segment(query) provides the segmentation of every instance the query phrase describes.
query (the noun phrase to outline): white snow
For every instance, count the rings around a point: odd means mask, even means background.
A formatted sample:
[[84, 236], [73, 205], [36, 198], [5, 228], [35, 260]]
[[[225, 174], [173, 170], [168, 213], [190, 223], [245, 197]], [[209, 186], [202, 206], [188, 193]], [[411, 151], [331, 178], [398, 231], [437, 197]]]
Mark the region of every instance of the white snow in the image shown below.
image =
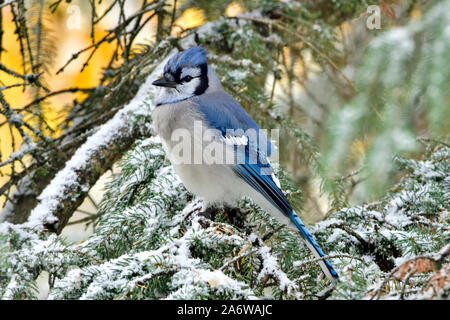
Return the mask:
[[248, 71], [235, 69], [228, 72], [228, 75], [233, 78], [237, 81], [240, 81], [244, 79], [249, 76], [249, 73], [247, 72]]
[[[298, 290], [298, 287], [295, 282], [289, 279], [285, 272], [280, 269], [279, 264], [277, 258], [270, 253], [271, 249], [266, 246], [261, 246], [258, 250], [259, 255], [262, 257], [263, 265], [262, 269], [257, 278], [260, 282], [265, 275], [270, 275], [278, 279], [281, 290], [286, 290], [289, 294]], [[296, 298], [301, 298], [299, 292]]]

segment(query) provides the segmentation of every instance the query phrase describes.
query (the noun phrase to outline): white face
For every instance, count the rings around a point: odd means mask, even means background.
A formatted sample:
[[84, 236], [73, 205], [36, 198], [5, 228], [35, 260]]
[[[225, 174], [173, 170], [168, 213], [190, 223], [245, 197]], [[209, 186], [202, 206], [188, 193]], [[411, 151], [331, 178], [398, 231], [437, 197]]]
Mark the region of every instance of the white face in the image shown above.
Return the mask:
[[[199, 87], [201, 80], [200, 78], [201, 72], [200, 68], [184, 68], [181, 73], [179, 82], [175, 88], [165, 87], [162, 88], [156, 100], [156, 104], [164, 104], [171, 103], [184, 100], [193, 96], [195, 91]], [[169, 80], [174, 80], [174, 77], [170, 74], [163, 75]]]

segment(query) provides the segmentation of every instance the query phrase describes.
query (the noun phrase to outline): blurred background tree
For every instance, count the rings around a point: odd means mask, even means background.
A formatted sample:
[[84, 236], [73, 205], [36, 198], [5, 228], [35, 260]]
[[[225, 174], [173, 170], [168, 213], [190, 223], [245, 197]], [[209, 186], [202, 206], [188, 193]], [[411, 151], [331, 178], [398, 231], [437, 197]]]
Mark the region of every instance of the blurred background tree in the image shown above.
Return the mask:
[[[3, 207], [0, 220], [16, 224], [27, 222], [33, 210], [33, 221], [48, 214], [56, 216], [56, 220], [40, 220], [46, 229], [69, 235], [70, 225], [96, 226], [102, 216], [123, 211], [127, 203], [112, 204], [119, 184], [127, 179], [131, 164], [115, 165], [125, 152], [141, 139], [152, 135], [149, 116], [144, 109], [125, 119], [130, 122], [114, 128], [121, 133], [96, 143], [94, 150], [86, 141], [99, 135], [114, 118], [136, 95], [146, 78], [171, 52], [200, 44], [209, 50], [208, 58], [228, 91], [238, 100], [264, 129], [280, 128], [279, 148], [282, 182], [292, 202], [300, 208], [304, 219], [311, 223], [331, 216], [345, 207], [381, 199], [407, 172], [394, 164], [394, 156], [405, 156], [420, 160], [429, 151], [430, 145], [448, 145], [450, 112], [449, 92], [450, 68], [448, 64], [449, 41], [449, 1], [404, 0], [394, 1], [277, 1], [273, 0], [221, 1], [170, 0], [140, 1], [122, 0], [98, 1], [2, 0], [0, 4], [0, 93], [1, 199]], [[152, 170], [143, 168], [142, 182], [153, 180]], [[78, 228], [71, 241], [84, 239]], [[136, 186], [130, 199], [143, 190]], [[115, 230], [110, 223], [103, 236]], [[104, 186], [113, 176], [115, 183]], [[368, 11], [369, 5], [378, 10]]]

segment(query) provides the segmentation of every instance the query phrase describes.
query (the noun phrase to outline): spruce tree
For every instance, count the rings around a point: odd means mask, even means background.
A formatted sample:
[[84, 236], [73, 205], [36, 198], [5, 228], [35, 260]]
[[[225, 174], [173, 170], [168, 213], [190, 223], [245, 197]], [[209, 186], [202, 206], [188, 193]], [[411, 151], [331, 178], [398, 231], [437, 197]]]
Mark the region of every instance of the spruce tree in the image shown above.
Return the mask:
[[[102, 38], [92, 37], [92, 45], [75, 53], [58, 72], [63, 72], [75, 59], [91, 59], [99, 47], [110, 41], [118, 46], [97, 88], [69, 88], [63, 92], [87, 92], [88, 97], [71, 105], [67, 118], [59, 124], [60, 136], [52, 135], [41, 112], [47, 97], [61, 93], [47, 90], [43, 76], [48, 76], [36, 44], [45, 32], [43, 15], [28, 21], [22, 13], [32, 10], [21, 1], [5, 2], [14, 14], [24, 67], [19, 73], [0, 63], [0, 70], [18, 79], [17, 86], [30, 87], [35, 98], [32, 103], [18, 109], [1, 94], [8, 86], [0, 87], [0, 100], [7, 125], [22, 134], [23, 144], [1, 166], [12, 165], [11, 180], [0, 189], [6, 197], [0, 225], [0, 295], [2, 299], [35, 299], [38, 292], [36, 278], [47, 276], [50, 299], [315, 299], [448, 299], [450, 239], [448, 216], [450, 194], [448, 129], [450, 68], [446, 62], [449, 43], [450, 1], [413, 1], [398, 6], [397, 20], [383, 20], [387, 30], [367, 31], [360, 15], [367, 7], [359, 1], [333, 1], [327, 4], [314, 1], [238, 1], [244, 12], [232, 18], [224, 12], [231, 2], [190, 1], [143, 1], [138, 12], [122, 17], [119, 24]], [[216, 208], [210, 218], [200, 214], [204, 203], [185, 189], [166, 158], [158, 137], [153, 134], [151, 114], [157, 89], [150, 83], [159, 75], [166, 60], [176, 52], [198, 44], [208, 48], [208, 60], [226, 88], [264, 129], [280, 128], [280, 165], [277, 170], [285, 194], [304, 218], [313, 206], [310, 202], [315, 179], [321, 182], [323, 197], [329, 201], [327, 219], [308, 226], [340, 275], [340, 282], [332, 287], [297, 233], [280, 224], [246, 197], [234, 208]], [[97, 213], [85, 220], [96, 225], [93, 235], [81, 243], [71, 243], [59, 235], [99, 178], [113, 166], [117, 167], [107, 184]], [[201, 7], [209, 20], [200, 26], [172, 36], [176, 18], [190, 7]], [[156, 42], [138, 46], [134, 41], [150, 12], [158, 17]], [[355, 45], [360, 31], [368, 40], [364, 50], [352, 49], [349, 55], [343, 28], [358, 17], [351, 40]], [[63, 4], [59, 1], [35, 1], [33, 10], [50, 14]], [[330, 90], [330, 101], [321, 96], [316, 86]], [[423, 16], [417, 20], [410, 19], [411, 11], [420, 9]], [[97, 1], [89, 3], [100, 18], [105, 17], [97, 11]], [[32, 21], [37, 39], [29, 36]], [[299, 80], [297, 69], [304, 68], [303, 79]], [[388, 12], [393, 9], [383, 2], [381, 7]], [[300, 95], [294, 89], [300, 84], [304, 89]], [[357, 145], [364, 145], [364, 154], [358, 153]], [[111, 4], [123, 10], [122, 1]], [[321, 214], [315, 214], [315, 220], [323, 220]], [[91, 26], [96, 27], [95, 14]], [[308, 176], [306, 183], [300, 173]]]

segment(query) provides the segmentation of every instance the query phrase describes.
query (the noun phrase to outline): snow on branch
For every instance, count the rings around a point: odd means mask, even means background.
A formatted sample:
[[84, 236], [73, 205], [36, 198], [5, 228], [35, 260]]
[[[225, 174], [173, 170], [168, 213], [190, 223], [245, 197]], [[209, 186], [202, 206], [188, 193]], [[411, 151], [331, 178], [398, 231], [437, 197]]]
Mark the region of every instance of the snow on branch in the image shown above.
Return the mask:
[[152, 103], [151, 99], [154, 89], [151, 83], [161, 71], [157, 67], [147, 78], [133, 99], [109, 121], [102, 126], [77, 150], [73, 156], [38, 197], [39, 203], [32, 211], [27, 223], [28, 227], [34, 228], [43, 226], [53, 231], [60, 233], [76, 209], [82, 202], [88, 192], [102, 174], [108, 170], [121, 155], [125, 151], [129, 148], [138, 137], [142, 136], [151, 135], [151, 129], [147, 128], [143, 129], [136, 124], [136, 116], [149, 116], [152, 109]]

